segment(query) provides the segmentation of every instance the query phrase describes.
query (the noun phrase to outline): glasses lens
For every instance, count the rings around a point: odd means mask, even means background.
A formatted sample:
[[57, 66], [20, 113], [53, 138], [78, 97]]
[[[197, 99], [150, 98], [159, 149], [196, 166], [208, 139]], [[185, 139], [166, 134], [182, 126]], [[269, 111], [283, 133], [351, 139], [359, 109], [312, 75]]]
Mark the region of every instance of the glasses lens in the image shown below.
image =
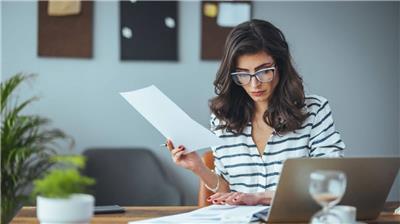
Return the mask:
[[268, 82], [272, 81], [272, 80], [274, 76], [274, 69], [265, 69], [267, 70], [262, 70], [256, 73], [256, 75], [257, 79], [261, 82]]
[[250, 75], [248, 74], [236, 74], [234, 75], [233, 76], [233, 80], [234, 80], [236, 84], [241, 85], [245, 85], [249, 83], [250, 79]]

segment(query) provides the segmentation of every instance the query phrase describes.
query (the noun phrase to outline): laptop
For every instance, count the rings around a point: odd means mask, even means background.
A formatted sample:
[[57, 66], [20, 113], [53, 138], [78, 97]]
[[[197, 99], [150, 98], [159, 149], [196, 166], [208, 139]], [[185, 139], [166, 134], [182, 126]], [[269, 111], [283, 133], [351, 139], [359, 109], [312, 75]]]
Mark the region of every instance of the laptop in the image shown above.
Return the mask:
[[315, 213], [322, 208], [314, 201], [309, 193], [309, 189], [310, 173], [316, 170], [339, 170], [344, 172], [347, 177], [347, 185], [345, 194], [339, 204], [353, 206], [357, 208], [357, 220], [369, 220], [376, 219], [381, 211], [383, 210], [384, 204], [399, 170], [400, 166], [400, 158], [310, 158], [301, 158], [297, 159], [287, 159], [284, 163], [277, 189], [268, 212], [263, 218], [266, 222], [308, 222]]

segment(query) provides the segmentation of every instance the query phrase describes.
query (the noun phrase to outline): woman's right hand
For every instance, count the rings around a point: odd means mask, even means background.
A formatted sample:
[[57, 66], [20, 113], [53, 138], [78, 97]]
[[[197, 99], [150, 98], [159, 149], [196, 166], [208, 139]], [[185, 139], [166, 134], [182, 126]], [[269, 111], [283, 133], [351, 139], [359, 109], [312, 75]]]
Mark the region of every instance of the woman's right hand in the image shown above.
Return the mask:
[[198, 169], [205, 165], [204, 164], [200, 157], [195, 151], [190, 153], [185, 154], [186, 150], [184, 146], [180, 145], [179, 147], [175, 148], [171, 140], [167, 138], [167, 148], [170, 150], [172, 158], [175, 164], [182, 167], [190, 170], [194, 172]]
[[271, 204], [272, 199], [275, 193], [274, 191], [270, 191], [268, 190], [264, 192], [249, 193], [235, 192], [219, 192], [212, 195], [206, 200], [209, 202], [213, 202], [211, 203], [216, 204], [243, 205], [267, 205]]

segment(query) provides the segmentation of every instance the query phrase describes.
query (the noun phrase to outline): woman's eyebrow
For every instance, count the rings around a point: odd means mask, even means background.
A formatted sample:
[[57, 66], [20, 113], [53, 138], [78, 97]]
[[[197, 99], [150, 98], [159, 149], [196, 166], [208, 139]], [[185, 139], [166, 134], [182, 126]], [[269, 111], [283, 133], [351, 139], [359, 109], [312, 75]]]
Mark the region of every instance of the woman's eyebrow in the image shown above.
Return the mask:
[[[273, 65], [273, 63], [271, 62], [266, 62], [268, 63], [264, 63], [258, 66], [254, 69], [256, 71], [262, 68], [269, 67]], [[236, 67], [236, 70], [246, 71], [250, 71], [249, 70], [244, 68]]]

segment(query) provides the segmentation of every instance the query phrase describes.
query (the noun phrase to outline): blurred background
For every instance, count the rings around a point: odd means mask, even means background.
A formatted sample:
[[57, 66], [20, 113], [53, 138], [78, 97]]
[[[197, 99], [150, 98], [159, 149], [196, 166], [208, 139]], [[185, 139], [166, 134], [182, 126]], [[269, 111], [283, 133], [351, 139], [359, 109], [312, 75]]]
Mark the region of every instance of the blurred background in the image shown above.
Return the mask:
[[[21, 99], [37, 94], [41, 99], [23, 112], [43, 115], [51, 119], [54, 126], [63, 130], [75, 139], [74, 151], [79, 153], [88, 148], [99, 147], [145, 147], [153, 151], [167, 175], [183, 194], [183, 205], [196, 205], [199, 179], [188, 171], [177, 167], [173, 163], [167, 150], [159, 146], [166, 139], [121, 97], [118, 93], [145, 87], [154, 84], [194, 119], [209, 128], [209, 115], [208, 100], [214, 96], [213, 82], [220, 60], [205, 60], [201, 58], [202, 3], [197, 1], [180, 1], [177, 5], [177, 18], [175, 22], [177, 33], [177, 60], [121, 60], [120, 33], [120, 3], [115, 1], [95, 1], [93, 5], [92, 44], [92, 54], [90, 58], [38, 57], [38, 1], [1, 1], [1, 73], [3, 81], [18, 72], [35, 73], [40, 75], [20, 92]], [[307, 93], [321, 95], [329, 100], [337, 127], [347, 147], [345, 155], [349, 157], [400, 156], [400, 24], [400, 2], [266, 2], [252, 1], [252, 18], [268, 20], [282, 30], [288, 41], [296, 68], [302, 76]], [[400, 200], [400, 178], [398, 177], [387, 200]], [[144, 27], [152, 25], [145, 22], [153, 16], [150, 12], [141, 22]]]

